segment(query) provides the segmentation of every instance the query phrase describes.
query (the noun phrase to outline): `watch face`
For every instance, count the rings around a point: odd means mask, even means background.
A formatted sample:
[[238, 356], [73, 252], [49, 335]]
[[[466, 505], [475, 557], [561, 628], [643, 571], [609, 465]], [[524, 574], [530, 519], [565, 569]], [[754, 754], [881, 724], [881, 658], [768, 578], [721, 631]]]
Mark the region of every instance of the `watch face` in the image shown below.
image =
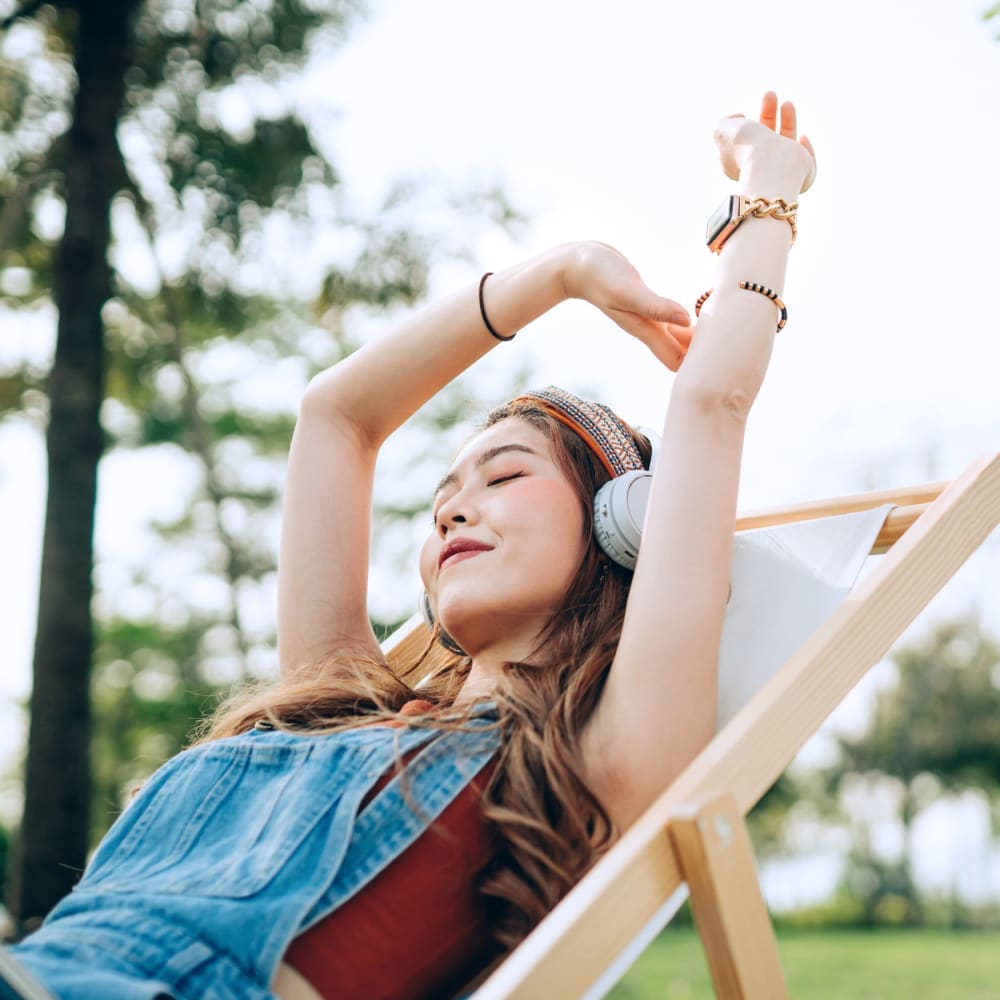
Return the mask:
[[731, 196], [724, 200], [708, 220], [706, 232], [706, 243], [711, 246], [729, 223], [736, 212], [734, 204], [735, 196]]

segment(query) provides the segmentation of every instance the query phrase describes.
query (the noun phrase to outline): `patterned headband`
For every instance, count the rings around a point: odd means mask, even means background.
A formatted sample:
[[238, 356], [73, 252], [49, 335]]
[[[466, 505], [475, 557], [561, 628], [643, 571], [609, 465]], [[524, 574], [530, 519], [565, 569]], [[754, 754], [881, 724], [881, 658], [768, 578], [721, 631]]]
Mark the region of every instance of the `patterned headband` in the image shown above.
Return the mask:
[[558, 387], [550, 386], [543, 389], [528, 391], [515, 398], [512, 403], [524, 401], [534, 403], [575, 432], [593, 452], [613, 479], [631, 470], [642, 470], [644, 465], [633, 438], [624, 422], [608, 406], [582, 399]]

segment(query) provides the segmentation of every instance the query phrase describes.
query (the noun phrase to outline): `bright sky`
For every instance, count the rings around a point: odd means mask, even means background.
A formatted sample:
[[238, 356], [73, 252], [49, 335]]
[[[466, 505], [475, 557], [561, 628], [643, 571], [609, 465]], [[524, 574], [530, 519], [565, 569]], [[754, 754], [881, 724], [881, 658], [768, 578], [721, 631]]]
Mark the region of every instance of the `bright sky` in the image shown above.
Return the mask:
[[[440, 293], [566, 239], [595, 238], [617, 245], [657, 290], [689, 305], [711, 281], [713, 259], [703, 244], [705, 220], [731, 187], [717, 166], [711, 135], [716, 118], [736, 111], [755, 114], [765, 88], [797, 102], [801, 125], [819, 152], [818, 182], [803, 198], [785, 294], [790, 315], [750, 422], [740, 499], [744, 508], [955, 476], [977, 455], [997, 447], [997, 374], [1000, 368], [995, 201], [1000, 155], [1000, 26], [979, 20], [988, 0], [849, 0], [826, 6], [781, 0], [657, 3], [644, 0], [510, 0], [502, 5], [456, 0], [381, 0], [340, 57], [315, 68], [303, 96], [351, 189], [373, 206], [393, 178], [412, 173], [456, 191], [476, 180], [499, 180], [532, 223], [518, 244], [496, 235], [480, 241], [478, 266], [448, 264], [434, 278]], [[636, 423], [661, 421], [672, 376], [588, 306], [563, 305], [482, 363], [480, 375], [505, 399], [513, 353], [532, 360], [539, 380], [598, 395]], [[0, 429], [0, 591], [3, 700], [8, 704], [27, 690], [44, 488], [40, 443], [21, 428]], [[995, 540], [956, 577], [925, 620], [975, 605], [1000, 632], [1000, 557]], [[128, 486], [146, 475], [108, 469], [102, 481], [99, 538], [153, 501]], [[9, 722], [1, 749], [16, 745], [19, 727]]]

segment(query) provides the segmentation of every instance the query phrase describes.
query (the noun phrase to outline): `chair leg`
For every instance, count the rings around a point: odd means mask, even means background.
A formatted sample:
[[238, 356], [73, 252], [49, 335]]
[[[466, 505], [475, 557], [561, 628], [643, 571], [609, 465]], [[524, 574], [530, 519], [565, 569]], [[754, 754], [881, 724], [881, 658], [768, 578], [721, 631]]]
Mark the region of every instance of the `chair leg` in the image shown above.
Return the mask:
[[684, 878], [688, 885], [694, 918], [705, 951], [716, 995], [727, 1000], [779, 1000], [788, 996], [773, 929], [760, 888], [752, 847], [739, 807], [732, 795], [723, 794], [691, 807], [681, 807], [671, 815], [669, 829]]

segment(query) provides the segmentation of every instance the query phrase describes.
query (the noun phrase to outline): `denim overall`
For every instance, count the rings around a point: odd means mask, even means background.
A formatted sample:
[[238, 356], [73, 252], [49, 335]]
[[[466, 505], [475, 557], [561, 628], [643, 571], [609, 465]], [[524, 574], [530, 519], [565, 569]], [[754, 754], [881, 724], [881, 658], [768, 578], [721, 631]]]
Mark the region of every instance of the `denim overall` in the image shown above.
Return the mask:
[[[485, 729], [493, 706], [487, 704], [470, 723], [472, 732], [447, 732], [376, 725], [325, 736], [262, 729], [195, 747], [171, 759], [153, 775], [103, 839], [78, 886], [52, 912], [40, 929], [9, 951], [22, 966], [61, 1000], [152, 1000], [169, 996], [181, 1000], [267, 1000], [276, 969], [291, 941], [355, 894], [421, 835], [500, 747], [499, 730]], [[423, 815], [416, 815], [405, 800], [398, 774], [359, 812], [364, 795], [393, 765], [396, 755], [422, 748], [406, 767], [408, 793]]]

